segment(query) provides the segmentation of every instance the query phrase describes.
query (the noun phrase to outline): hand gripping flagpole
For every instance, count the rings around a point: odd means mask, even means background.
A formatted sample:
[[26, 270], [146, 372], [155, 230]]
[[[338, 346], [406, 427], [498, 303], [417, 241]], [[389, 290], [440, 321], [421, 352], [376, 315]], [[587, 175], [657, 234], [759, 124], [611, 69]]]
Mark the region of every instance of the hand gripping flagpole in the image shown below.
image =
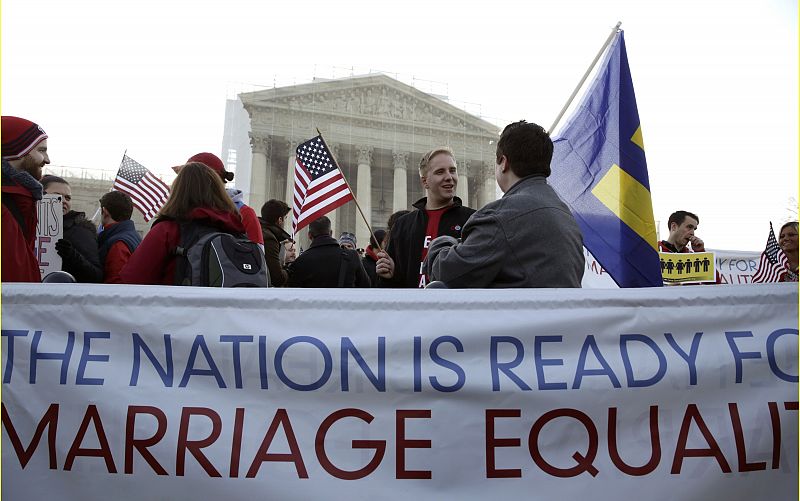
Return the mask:
[[621, 21], [616, 24], [616, 25], [597, 54], [575, 89], [549, 129], [548, 132], [552, 137], [553, 132], [570, 105], [584, 84], [586, 80], [599, 60], [602, 55], [618, 33], [621, 25]]
[[340, 172], [349, 190], [352, 195], [359, 212], [367, 227], [373, 240], [377, 242], [378, 244], [379, 251], [383, 251], [381, 244], [375, 236], [371, 226], [359, 204], [355, 193], [352, 189], [344, 174], [343, 170], [341, 169], [337, 159], [336, 159], [332, 150], [328, 147], [327, 143], [324, 139], [320, 130], [316, 128], [318, 134], [326, 148], [330, 154], [337, 168]]

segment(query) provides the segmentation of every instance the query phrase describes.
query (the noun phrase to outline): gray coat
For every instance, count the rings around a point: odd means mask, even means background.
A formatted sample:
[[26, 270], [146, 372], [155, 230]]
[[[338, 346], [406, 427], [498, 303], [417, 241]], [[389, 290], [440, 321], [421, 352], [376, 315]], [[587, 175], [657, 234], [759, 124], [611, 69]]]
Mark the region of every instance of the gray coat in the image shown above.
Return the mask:
[[507, 191], [501, 199], [488, 204], [472, 215], [463, 228], [461, 243], [450, 237], [439, 237], [431, 243], [426, 262], [431, 280], [443, 281], [449, 288], [541, 288], [546, 287], [579, 288], [584, 270], [584, 259], [582, 234], [570, 210], [541, 176], [531, 176], [522, 179]]

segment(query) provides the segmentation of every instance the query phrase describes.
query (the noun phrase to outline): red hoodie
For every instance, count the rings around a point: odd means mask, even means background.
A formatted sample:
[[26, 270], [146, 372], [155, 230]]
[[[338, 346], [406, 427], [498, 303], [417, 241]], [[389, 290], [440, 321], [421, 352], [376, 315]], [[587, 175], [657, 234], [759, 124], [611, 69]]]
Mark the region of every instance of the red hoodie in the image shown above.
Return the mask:
[[[120, 273], [122, 283], [131, 284], [174, 285], [175, 259], [174, 251], [180, 242], [180, 224], [173, 220], [163, 220], [155, 222], [152, 227]], [[189, 215], [189, 219], [220, 228], [221, 230], [245, 233], [245, 229], [239, 215], [207, 208], [194, 208]]]

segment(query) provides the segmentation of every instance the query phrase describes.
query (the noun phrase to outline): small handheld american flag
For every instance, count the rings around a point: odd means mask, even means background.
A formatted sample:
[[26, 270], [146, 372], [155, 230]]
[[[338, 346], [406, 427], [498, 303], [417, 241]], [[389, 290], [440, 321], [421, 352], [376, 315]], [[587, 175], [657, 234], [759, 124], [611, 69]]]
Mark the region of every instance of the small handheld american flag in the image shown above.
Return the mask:
[[752, 278], [752, 283], [762, 283], [779, 282], [790, 270], [787, 256], [779, 246], [774, 233], [772, 223], [770, 223], [770, 231], [766, 247], [762, 254], [758, 269]]
[[354, 199], [353, 195], [336, 162], [322, 137], [319, 135], [297, 146], [296, 154], [295, 175], [293, 207], [293, 234], [316, 219]]
[[154, 217], [167, 200], [170, 191], [168, 186], [162, 181], [151, 173], [148, 169], [125, 154], [114, 182], [113, 189], [126, 193], [131, 197], [134, 205], [144, 216], [146, 222]]

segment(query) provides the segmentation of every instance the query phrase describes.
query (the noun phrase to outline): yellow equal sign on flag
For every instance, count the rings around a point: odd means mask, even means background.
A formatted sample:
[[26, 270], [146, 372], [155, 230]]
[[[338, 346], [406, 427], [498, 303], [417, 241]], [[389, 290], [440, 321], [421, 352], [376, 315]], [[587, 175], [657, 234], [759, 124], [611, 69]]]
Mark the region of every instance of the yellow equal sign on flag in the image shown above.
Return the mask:
[[651, 194], [647, 188], [617, 165], [615, 163], [595, 186], [591, 191], [596, 198], [657, 251], [657, 235], [653, 215]]
[[663, 280], [665, 284], [684, 284], [695, 283], [716, 282], [715, 257], [715, 253], [711, 252], [685, 253], [670, 253], [660, 252], [659, 255]]

